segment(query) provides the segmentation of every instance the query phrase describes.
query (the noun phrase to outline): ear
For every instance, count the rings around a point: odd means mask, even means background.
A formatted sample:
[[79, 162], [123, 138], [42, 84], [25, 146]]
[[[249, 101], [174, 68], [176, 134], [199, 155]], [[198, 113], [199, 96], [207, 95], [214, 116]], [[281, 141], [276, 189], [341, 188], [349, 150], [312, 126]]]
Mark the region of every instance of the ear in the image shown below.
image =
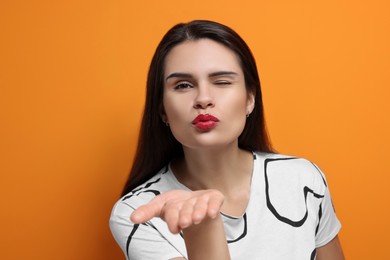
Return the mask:
[[247, 107], [246, 112], [248, 116], [254, 109], [255, 105], [255, 98], [253, 93], [251, 92], [249, 92], [247, 96]]
[[166, 125], [168, 122], [168, 121], [167, 117], [165, 113], [162, 113], [161, 115], [161, 119]]

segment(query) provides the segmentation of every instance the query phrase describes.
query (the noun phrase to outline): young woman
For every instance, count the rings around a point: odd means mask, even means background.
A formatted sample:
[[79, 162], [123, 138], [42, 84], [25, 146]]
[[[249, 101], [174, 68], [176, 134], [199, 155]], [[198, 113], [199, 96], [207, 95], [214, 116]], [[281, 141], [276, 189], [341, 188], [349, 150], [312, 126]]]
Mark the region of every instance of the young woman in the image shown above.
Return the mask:
[[189, 23], [176, 25], [163, 37], [152, 59], [147, 82], [147, 95], [138, 148], [130, 175], [123, 192], [123, 196], [114, 206], [110, 221], [112, 233], [128, 259], [191, 259], [246, 259], [318, 259], [335, 260], [344, 259], [337, 235], [341, 225], [334, 212], [325, 177], [316, 165], [306, 160], [274, 153], [267, 136], [264, 119], [260, 83], [255, 61], [246, 43], [231, 29], [221, 24], [209, 21], [194, 21]]

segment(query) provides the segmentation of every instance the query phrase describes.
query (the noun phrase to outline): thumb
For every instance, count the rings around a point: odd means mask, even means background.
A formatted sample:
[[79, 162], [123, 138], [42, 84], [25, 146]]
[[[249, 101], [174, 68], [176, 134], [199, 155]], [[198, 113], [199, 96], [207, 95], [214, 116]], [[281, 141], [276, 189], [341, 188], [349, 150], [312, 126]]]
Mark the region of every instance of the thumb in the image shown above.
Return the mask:
[[133, 223], [138, 224], [146, 222], [155, 217], [159, 217], [161, 214], [162, 209], [165, 205], [165, 201], [161, 198], [161, 194], [157, 196], [148, 203], [139, 207], [131, 214], [130, 219]]

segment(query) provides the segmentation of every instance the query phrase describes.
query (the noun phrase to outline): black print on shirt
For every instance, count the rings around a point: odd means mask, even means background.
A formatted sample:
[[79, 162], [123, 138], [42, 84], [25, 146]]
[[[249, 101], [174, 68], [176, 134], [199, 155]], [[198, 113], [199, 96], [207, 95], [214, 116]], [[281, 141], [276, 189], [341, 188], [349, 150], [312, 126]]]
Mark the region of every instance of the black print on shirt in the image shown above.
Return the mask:
[[[302, 226], [305, 222], [308, 216], [307, 199], [308, 194], [311, 193], [315, 198], [320, 199], [325, 195], [317, 193], [310, 188], [306, 186], [302, 187], [302, 192], [304, 196], [304, 201], [306, 210], [302, 218], [298, 220], [293, 220], [287, 216], [284, 216], [277, 211], [270, 195], [270, 187], [273, 184], [269, 182], [269, 177], [272, 172], [272, 170], [268, 168], [271, 163], [280, 163], [287, 160], [296, 160], [300, 158], [289, 157], [287, 158], [270, 158], [265, 160], [264, 167], [265, 182], [267, 207], [278, 220], [294, 227], [298, 227]], [[318, 172], [321, 176], [323, 180], [326, 186], [325, 180], [319, 172], [317, 167], [315, 167]], [[321, 213], [321, 206], [319, 214], [321, 217], [322, 211]]]
[[[156, 196], [160, 194], [160, 191], [150, 189], [146, 189], [148, 188], [153, 184], [157, 183], [162, 179], [160, 178], [159, 178], [153, 182], [146, 183], [146, 184], [138, 189], [134, 190], [127, 196], [123, 197], [122, 201], [124, 201], [131, 198], [131, 197], [140, 195], [142, 193], [152, 193]], [[128, 257], [130, 257], [128, 253], [129, 249], [129, 246], [132, 239], [139, 226], [139, 224], [135, 224], [132, 229], [128, 237], [126, 245], [126, 253]], [[142, 225], [146, 225], [145, 223]]]
[[228, 244], [233, 243], [239, 241], [245, 237], [247, 233], [247, 215], [246, 212], [243, 216], [244, 224], [243, 230], [241, 234], [242, 235], [237, 236], [237, 238], [236, 239], [228, 240], [227, 241]]
[[139, 224], [135, 224], [133, 227], [133, 228], [129, 236], [128, 237], [126, 245], [126, 253], [128, 257], [130, 257], [129, 254], [129, 246], [133, 236], [138, 228], [139, 226]]

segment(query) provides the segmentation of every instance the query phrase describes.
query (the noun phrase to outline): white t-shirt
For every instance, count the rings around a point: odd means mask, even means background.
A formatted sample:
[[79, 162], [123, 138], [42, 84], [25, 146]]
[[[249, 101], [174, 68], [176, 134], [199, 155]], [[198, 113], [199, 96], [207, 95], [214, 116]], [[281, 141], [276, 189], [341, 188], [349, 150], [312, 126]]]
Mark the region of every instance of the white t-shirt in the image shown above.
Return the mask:
[[[336, 236], [340, 229], [341, 225], [335, 214], [325, 177], [316, 165], [304, 159], [276, 154], [254, 153], [254, 164], [251, 185], [250, 198], [245, 212], [242, 216], [232, 217], [221, 212], [230, 254], [232, 260], [250, 260], [254, 259], [271, 260], [294, 260], [315, 259], [315, 249], [328, 243]], [[146, 203], [159, 194], [174, 189], [189, 190], [177, 180], [168, 165], [148, 181], [121, 198], [114, 206], [110, 220], [110, 227], [114, 237], [128, 259], [135, 260], [153, 259], [158, 260], [179, 257], [187, 257], [185, 244], [181, 234], [171, 234], [165, 222], [159, 218], [154, 218], [146, 223], [137, 225], [132, 223], [129, 218], [134, 209]]]

